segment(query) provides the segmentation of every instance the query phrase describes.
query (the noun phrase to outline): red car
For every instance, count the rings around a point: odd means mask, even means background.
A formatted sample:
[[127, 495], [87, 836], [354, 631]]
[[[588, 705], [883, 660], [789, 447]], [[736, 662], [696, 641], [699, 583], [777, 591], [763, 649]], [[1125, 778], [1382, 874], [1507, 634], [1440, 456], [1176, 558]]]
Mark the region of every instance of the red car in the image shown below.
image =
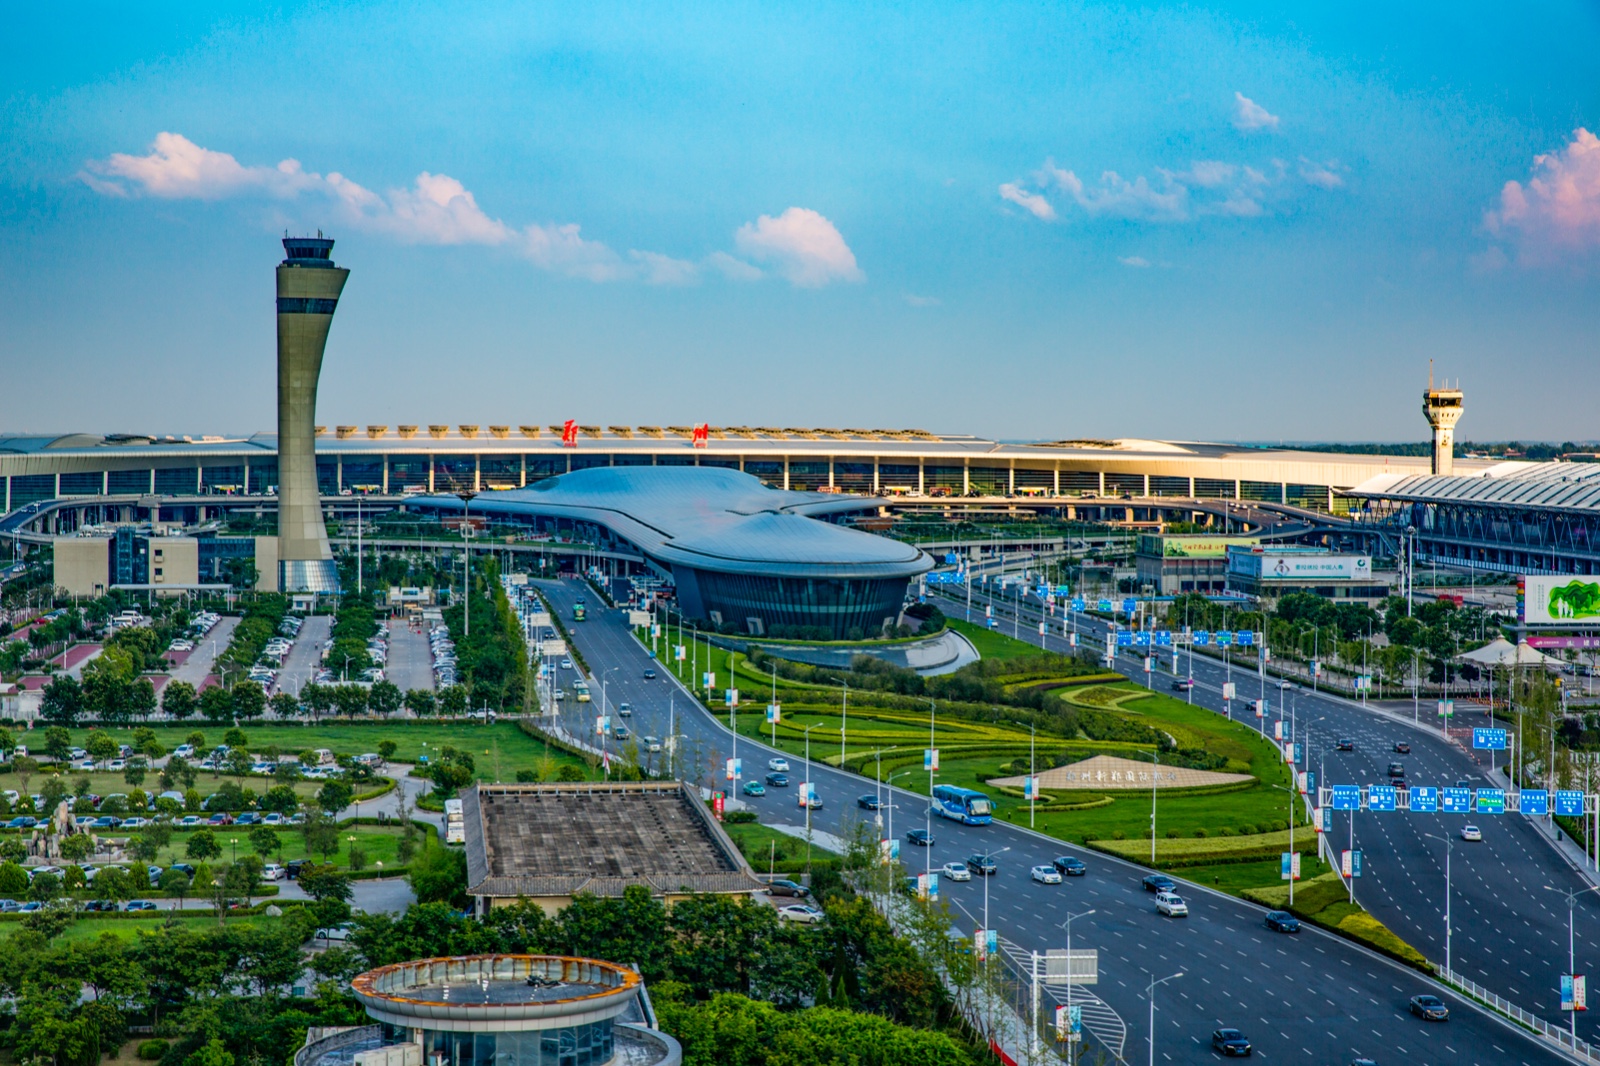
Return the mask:
[[229, 814], [225, 812], [218, 812], [211, 815], [207, 823], [212, 826], [225, 826], [233, 823], [233, 817]]

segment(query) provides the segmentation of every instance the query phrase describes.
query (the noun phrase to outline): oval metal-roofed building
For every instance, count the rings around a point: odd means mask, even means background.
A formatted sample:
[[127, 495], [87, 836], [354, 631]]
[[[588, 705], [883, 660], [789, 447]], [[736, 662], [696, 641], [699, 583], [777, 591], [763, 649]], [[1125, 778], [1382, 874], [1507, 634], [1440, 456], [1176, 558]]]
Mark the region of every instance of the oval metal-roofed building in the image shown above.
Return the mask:
[[[672, 581], [683, 614], [754, 635], [782, 635], [792, 629], [826, 630], [833, 639], [875, 633], [897, 621], [910, 579], [933, 568], [933, 560], [914, 546], [832, 523], [827, 518], [876, 509], [876, 501], [836, 494], [787, 491], [768, 487], [751, 474], [711, 467], [610, 467], [575, 471], [523, 488], [478, 496], [470, 502], [470, 514], [549, 533], [572, 531], [639, 554], [645, 564]], [[466, 505], [456, 497], [432, 496], [409, 500], [408, 509], [439, 514], [460, 514]]]

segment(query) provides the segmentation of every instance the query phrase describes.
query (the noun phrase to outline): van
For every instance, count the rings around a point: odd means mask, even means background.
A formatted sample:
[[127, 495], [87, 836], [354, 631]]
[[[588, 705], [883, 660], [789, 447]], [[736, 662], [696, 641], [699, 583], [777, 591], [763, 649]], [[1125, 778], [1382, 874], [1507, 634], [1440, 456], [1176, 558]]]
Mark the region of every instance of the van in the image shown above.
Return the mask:
[[320, 748], [313, 751], [313, 758], [316, 764], [321, 765], [327, 765], [335, 763], [336, 760], [334, 754], [330, 749]]

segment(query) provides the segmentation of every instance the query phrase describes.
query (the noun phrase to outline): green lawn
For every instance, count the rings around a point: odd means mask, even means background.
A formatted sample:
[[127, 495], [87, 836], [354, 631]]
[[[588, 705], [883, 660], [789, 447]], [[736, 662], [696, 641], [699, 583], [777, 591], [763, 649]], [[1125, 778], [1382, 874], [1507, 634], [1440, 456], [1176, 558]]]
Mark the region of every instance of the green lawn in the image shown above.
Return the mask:
[[[332, 863], [343, 868], [348, 866], [351, 835], [355, 837], [355, 847], [365, 853], [366, 868], [375, 868], [380, 861], [385, 868], [400, 868], [397, 852], [401, 835], [399, 826], [342, 826], [339, 833], [339, 850], [329, 857]], [[224, 826], [211, 830], [213, 838], [223, 848], [220, 863], [231, 863], [237, 855], [253, 854], [248, 837], [253, 827]], [[322, 855], [309, 853], [299, 827], [287, 827], [275, 830], [280, 843], [280, 851], [265, 857], [263, 861], [277, 861], [311, 857], [320, 860]], [[187, 848], [192, 832], [173, 833], [172, 843], [162, 850], [155, 864], [166, 867], [173, 862], [198, 863], [197, 859], [188, 857]]]
[[[193, 914], [180, 912], [175, 918], [168, 909], [142, 913], [137, 917], [123, 918], [105, 918], [86, 915], [77, 918], [55, 942], [60, 943], [75, 943], [91, 941], [108, 932], [130, 940], [140, 931], [153, 933], [169, 921], [191, 928], [216, 927], [218, 918], [213, 914]], [[226, 924], [270, 928], [281, 924], [283, 919], [262, 914], [247, 914], [227, 917]], [[20, 920], [0, 922], [0, 941], [25, 927]]]
[[[950, 627], [970, 641], [982, 658], [1002, 660], [1041, 653], [1039, 646], [1011, 636], [998, 630], [991, 630], [981, 623], [969, 623], [948, 618]], [[1006, 623], [1001, 623], [1003, 629]]]
[[[787, 835], [755, 823], [725, 823], [724, 828], [739, 847], [754, 870], [759, 874], [774, 873], [778, 874], [803, 872], [805, 867], [807, 843], [804, 839]], [[831, 853], [812, 844], [812, 860], [832, 858]]]

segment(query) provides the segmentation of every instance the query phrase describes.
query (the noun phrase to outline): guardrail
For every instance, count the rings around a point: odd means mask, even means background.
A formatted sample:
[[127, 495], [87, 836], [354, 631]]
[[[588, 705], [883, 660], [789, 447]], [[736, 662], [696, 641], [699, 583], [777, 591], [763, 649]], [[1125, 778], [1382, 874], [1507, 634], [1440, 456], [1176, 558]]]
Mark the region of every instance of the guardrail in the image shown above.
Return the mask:
[[1600, 1063], [1600, 1049], [1577, 1037], [1568, 1029], [1557, 1026], [1468, 979], [1440, 966], [1436, 970], [1440, 979], [1532, 1031], [1540, 1037], [1572, 1055], [1588, 1062]]

